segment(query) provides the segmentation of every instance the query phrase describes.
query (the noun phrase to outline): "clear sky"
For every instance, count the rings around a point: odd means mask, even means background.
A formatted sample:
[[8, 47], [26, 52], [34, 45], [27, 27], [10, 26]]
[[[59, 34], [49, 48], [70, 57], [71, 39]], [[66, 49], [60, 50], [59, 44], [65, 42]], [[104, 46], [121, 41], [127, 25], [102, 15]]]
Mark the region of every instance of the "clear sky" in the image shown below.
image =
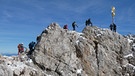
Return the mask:
[[111, 22], [111, 7], [115, 5], [116, 10], [116, 14], [115, 19], [114, 21], [117, 26], [117, 29], [118, 33], [125, 35], [130, 33], [135, 34], [134, 27], [135, 29], [135, 4], [135, 0], [0, 0], [0, 53], [17, 53], [17, 45], [20, 43], [24, 43], [25, 47], [28, 47], [29, 42], [33, 41], [37, 41], [36, 40], [37, 35], [41, 34], [41, 33], [49, 24], [53, 22], [57, 22], [62, 28], [66, 23], [71, 31], [72, 29], [71, 25], [73, 21], [77, 21], [76, 22], [79, 27], [75, 29], [80, 33], [85, 26], [85, 23], [86, 19], [91, 18], [93, 25], [104, 28], [108, 28]]

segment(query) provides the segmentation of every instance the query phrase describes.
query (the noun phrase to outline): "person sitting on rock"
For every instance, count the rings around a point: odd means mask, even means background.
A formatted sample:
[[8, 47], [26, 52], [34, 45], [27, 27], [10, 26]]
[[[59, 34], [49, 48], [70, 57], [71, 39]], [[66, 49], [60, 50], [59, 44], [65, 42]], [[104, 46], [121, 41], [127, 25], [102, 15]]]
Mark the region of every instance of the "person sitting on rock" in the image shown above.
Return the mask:
[[68, 25], [64, 25], [63, 29], [68, 29]]

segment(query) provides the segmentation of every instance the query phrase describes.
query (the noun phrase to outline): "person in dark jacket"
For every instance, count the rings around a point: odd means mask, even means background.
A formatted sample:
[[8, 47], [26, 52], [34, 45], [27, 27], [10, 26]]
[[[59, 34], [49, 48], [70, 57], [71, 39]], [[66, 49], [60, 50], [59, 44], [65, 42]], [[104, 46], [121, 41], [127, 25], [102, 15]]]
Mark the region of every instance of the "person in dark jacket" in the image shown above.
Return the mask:
[[40, 41], [41, 37], [39, 34], [36, 39], [37, 43]]
[[114, 25], [110, 24], [110, 30], [113, 31], [113, 26]]
[[75, 21], [72, 23], [73, 30], [75, 30], [75, 26], [78, 27]]
[[92, 21], [91, 23], [90, 17], [87, 22], [88, 25], [93, 26]]
[[64, 25], [63, 29], [68, 29], [68, 25]]
[[30, 51], [29, 50], [29, 55], [31, 55], [34, 50], [35, 45], [36, 43], [32, 41], [32, 42], [29, 43], [29, 47]]
[[85, 23], [86, 27], [88, 24], [88, 20], [86, 20]]
[[113, 22], [113, 31], [116, 32], [116, 26]]
[[111, 25], [110, 23], [110, 30], [114, 32], [116, 32], [116, 26], [117, 28], [116, 24], [112, 23]]

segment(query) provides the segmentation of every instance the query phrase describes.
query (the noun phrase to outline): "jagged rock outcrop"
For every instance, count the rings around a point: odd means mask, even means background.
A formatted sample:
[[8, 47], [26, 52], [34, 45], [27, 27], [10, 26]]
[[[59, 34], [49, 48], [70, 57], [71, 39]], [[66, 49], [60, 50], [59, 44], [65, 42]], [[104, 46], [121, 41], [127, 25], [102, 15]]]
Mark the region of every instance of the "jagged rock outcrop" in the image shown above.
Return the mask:
[[[33, 59], [36, 64], [43, 70], [48, 74], [52, 75], [53, 76], [57, 76], [61, 75], [63, 76], [67, 75], [68, 76], [72, 76], [70, 75], [75, 76], [77, 74], [77, 70], [81, 70], [82, 68], [81, 64], [81, 60], [79, 59], [78, 58], [76, 54], [75, 42], [78, 38], [79, 37], [78, 33], [65, 30], [61, 28], [60, 28], [58, 24], [52, 23], [54, 24], [51, 24], [46, 30], [45, 29], [41, 35], [41, 37], [35, 48], [33, 55]], [[85, 73], [84, 74], [85, 76]]]
[[125, 36], [125, 37], [115, 32], [109, 31], [111, 30], [99, 28], [95, 26], [86, 26], [82, 32], [83, 33], [79, 33], [75, 31], [69, 31], [71, 30], [62, 29], [57, 23], [53, 23], [47, 27], [41, 34], [38, 38], [37, 43], [35, 47], [35, 49], [30, 57], [33, 59], [29, 59], [27, 55], [23, 55], [22, 59], [24, 60], [22, 62], [18, 61], [18, 57], [0, 57], [0, 76], [135, 76], [135, 37], [131, 36]]
[[[3, 56], [1, 57], [0, 58], [0, 76], [46, 76], [46, 74], [41, 70], [39, 70], [41, 69], [35, 66], [37, 65], [34, 65], [32, 60], [30, 59], [24, 61], [20, 61], [18, 58], [18, 56], [6, 57], [8, 56]], [[22, 55], [25, 57], [28, 57], [24, 55]], [[26, 59], [28, 58], [23, 58]]]
[[33, 60], [35, 64], [36, 64], [43, 70], [48, 74], [52, 75], [53, 76], [75, 76], [80, 74], [82, 76], [121, 76], [126, 74], [124, 73], [123, 72], [123, 66], [121, 66], [127, 63], [128, 62], [123, 62], [126, 61], [123, 57], [131, 52], [129, 44], [127, 39], [123, 37], [123, 36], [119, 34], [106, 29], [102, 29], [94, 26], [93, 27], [87, 26], [88, 27], [84, 28], [83, 33], [78, 33], [74, 31], [71, 31], [65, 30], [59, 27], [59, 25], [55, 23], [52, 23], [48, 28], [43, 31], [40, 37], [41, 37], [38, 43], [35, 48], [35, 50], [33, 54]]
[[127, 38], [130, 45], [131, 51], [131, 52], [123, 57], [126, 59], [127, 59], [128, 64], [127, 62], [124, 66], [123, 64], [123, 70], [124, 68], [123, 72], [128, 75], [131, 76], [135, 76], [135, 35], [130, 35], [130, 34], [124, 37]]

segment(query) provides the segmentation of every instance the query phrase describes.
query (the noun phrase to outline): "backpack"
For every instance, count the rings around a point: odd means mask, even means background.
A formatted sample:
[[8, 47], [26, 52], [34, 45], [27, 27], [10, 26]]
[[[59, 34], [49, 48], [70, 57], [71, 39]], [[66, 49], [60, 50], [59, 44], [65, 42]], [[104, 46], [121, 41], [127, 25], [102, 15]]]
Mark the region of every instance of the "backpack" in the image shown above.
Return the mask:
[[35, 42], [31, 42], [30, 44], [29, 42], [29, 48], [33, 48], [35, 46]]

